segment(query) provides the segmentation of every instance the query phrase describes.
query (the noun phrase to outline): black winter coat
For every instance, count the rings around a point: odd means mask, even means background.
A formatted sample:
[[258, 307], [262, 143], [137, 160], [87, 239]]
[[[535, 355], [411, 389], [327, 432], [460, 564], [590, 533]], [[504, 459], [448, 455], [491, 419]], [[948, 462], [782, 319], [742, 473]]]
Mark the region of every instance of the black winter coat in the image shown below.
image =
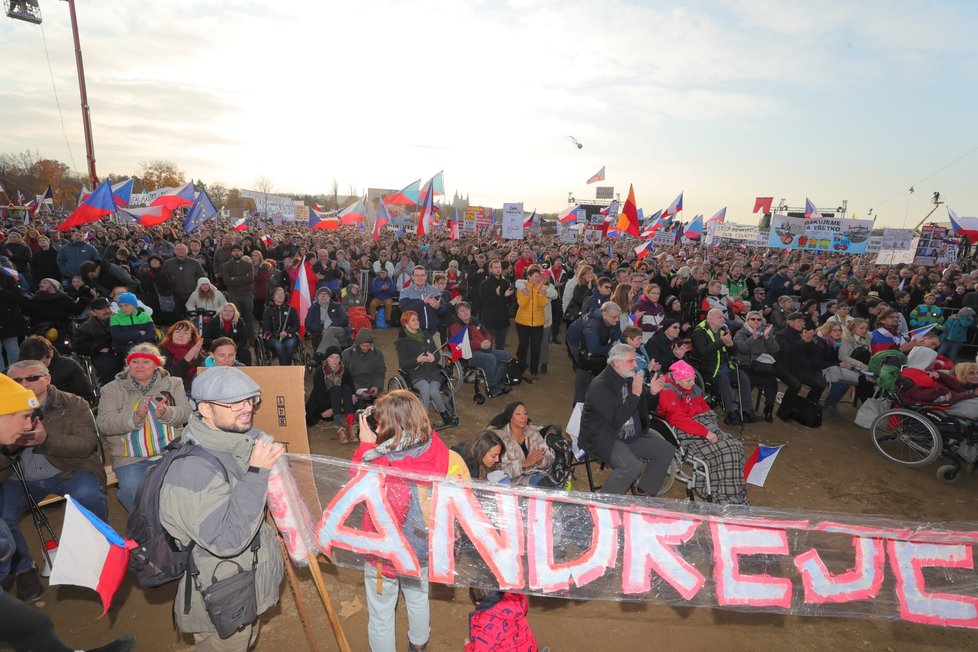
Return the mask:
[[27, 322], [22, 314], [21, 306], [24, 298], [20, 290], [19, 282], [4, 272], [0, 272], [0, 338], [22, 337], [27, 334]]
[[479, 290], [481, 302], [481, 320], [484, 326], [490, 329], [497, 329], [506, 328], [510, 326], [509, 313], [509, 298], [505, 296], [505, 292], [512, 287], [509, 281], [504, 277], [489, 276], [482, 283]]
[[[633, 395], [630, 386], [632, 381], [623, 377], [610, 365], [595, 377], [588, 389], [582, 413], [579, 441], [581, 448], [608, 465], [614, 444], [618, 439], [618, 434], [623, 425], [638, 411], [643, 431], [648, 427], [649, 395], [645, 389], [640, 397]], [[627, 396], [622, 398], [623, 388]]]

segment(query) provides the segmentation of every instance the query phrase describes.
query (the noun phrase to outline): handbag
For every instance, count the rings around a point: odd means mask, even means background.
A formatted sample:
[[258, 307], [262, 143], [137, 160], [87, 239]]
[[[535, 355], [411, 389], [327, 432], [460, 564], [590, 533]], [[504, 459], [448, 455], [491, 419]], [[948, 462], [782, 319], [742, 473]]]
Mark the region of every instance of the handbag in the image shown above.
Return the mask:
[[171, 312], [175, 311], [176, 307], [175, 298], [171, 295], [163, 295], [158, 293], [159, 304], [161, 312]]
[[805, 397], [799, 397], [795, 399], [792, 416], [794, 420], [803, 425], [810, 428], [819, 428], [822, 424], [822, 408], [819, 403]]
[[[212, 583], [205, 589], [201, 589], [198, 579], [198, 574], [194, 567], [193, 580], [197, 590], [201, 593], [206, 611], [220, 638], [226, 639], [254, 622], [258, 618], [256, 589], [255, 585], [260, 533], [253, 539], [251, 546], [253, 557], [251, 569], [243, 570], [233, 562], [225, 559], [217, 564], [211, 579]], [[238, 567], [239, 572], [225, 579], [216, 580], [217, 569], [224, 563], [231, 563]]]
[[583, 369], [593, 374], [597, 374], [604, 370], [607, 365], [607, 355], [596, 355], [584, 350], [580, 350], [578, 358], [578, 366]]
[[766, 353], [760, 354], [760, 355], [750, 363], [750, 371], [758, 375], [769, 376], [776, 376], [775, 365], [775, 360], [773, 356]]
[[858, 426], [865, 429], [870, 429], [877, 418], [890, 409], [892, 404], [890, 400], [882, 398], [869, 398], [859, 408], [853, 422]]

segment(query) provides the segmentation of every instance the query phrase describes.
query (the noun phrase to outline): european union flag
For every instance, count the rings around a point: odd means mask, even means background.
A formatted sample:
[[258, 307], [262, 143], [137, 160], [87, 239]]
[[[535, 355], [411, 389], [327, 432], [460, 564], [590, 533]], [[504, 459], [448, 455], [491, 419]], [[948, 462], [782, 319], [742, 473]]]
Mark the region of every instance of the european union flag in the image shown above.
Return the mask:
[[212, 201], [206, 191], [201, 191], [187, 214], [183, 225], [185, 232], [189, 234], [201, 226], [206, 221], [215, 216], [218, 212]]

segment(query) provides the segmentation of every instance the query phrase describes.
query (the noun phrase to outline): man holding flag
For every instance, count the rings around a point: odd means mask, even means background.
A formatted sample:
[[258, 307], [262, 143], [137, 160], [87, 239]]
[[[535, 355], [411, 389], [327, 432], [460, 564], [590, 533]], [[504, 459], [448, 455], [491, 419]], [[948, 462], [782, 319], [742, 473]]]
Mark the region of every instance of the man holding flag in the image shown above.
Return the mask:
[[[72, 648], [65, 646], [54, 633], [51, 619], [42, 611], [34, 608], [16, 599], [0, 589], [0, 642], [11, 645], [15, 650], [41, 650], [59, 652], [71, 652]], [[0, 374], [0, 445], [7, 446], [14, 445], [23, 435], [34, 428], [33, 411], [41, 406], [33, 391], [17, 383], [7, 376]], [[0, 581], [4, 578], [9, 569], [9, 564], [14, 548], [13, 540], [5, 523], [0, 520]], [[131, 634], [91, 652], [127, 652], [133, 648], [136, 640]]]

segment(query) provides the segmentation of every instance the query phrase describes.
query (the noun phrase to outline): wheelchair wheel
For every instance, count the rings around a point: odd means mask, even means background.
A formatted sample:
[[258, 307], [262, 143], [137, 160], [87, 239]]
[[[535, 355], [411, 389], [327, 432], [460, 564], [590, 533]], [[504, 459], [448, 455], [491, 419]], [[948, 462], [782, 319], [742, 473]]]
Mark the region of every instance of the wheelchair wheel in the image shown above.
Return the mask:
[[937, 428], [925, 417], [908, 409], [898, 409], [886, 412], [875, 419], [871, 427], [871, 432], [874, 446], [884, 457], [897, 464], [910, 467], [928, 466], [940, 457], [942, 450], [942, 440]]
[[257, 337], [255, 343], [255, 362], [257, 366], [270, 366], [272, 359], [271, 352], [262, 339], [263, 338]]
[[952, 464], [947, 465], [943, 465], [939, 467], [936, 474], [938, 479], [946, 483], [955, 483], [961, 478], [960, 468]]
[[451, 361], [449, 357], [442, 369], [447, 376], [453, 393], [457, 393], [461, 388], [463, 386], [465, 374], [460, 361]]
[[387, 388], [387, 392], [390, 392], [398, 390], [407, 389], [407, 385], [403, 378], [399, 375], [395, 375], [388, 381]]
[[476, 392], [473, 397], [474, 402], [478, 405], [484, 404], [486, 400], [486, 396], [480, 392]]

